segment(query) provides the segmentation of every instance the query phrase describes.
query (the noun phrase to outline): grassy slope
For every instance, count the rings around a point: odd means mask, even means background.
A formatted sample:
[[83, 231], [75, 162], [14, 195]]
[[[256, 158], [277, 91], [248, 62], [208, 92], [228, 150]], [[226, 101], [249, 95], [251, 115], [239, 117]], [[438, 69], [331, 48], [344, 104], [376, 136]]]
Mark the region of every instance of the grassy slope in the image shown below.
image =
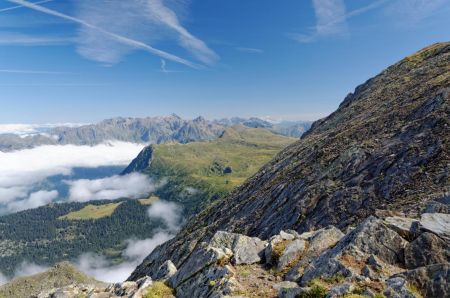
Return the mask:
[[[275, 134], [265, 129], [236, 126], [225, 131], [222, 137], [214, 141], [183, 144], [153, 145], [153, 158], [150, 165], [145, 172], [156, 179], [164, 179], [168, 182], [156, 192], [161, 198], [179, 202], [186, 208], [188, 214], [201, 209], [211, 201], [221, 197], [242, 183], [253, 174], [283, 148], [296, 140], [294, 139]], [[223, 173], [227, 167], [231, 168], [231, 173]]]
[[102, 205], [88, 205], [78, 211], [74, 211], [67, 214], [58, 218], [58, 219], [63, 220], [80, 220], [99, 219], [104, 217], [111, 216], [116, 209], [121, 203], [121, 202], [117, 203], [113, 203]]

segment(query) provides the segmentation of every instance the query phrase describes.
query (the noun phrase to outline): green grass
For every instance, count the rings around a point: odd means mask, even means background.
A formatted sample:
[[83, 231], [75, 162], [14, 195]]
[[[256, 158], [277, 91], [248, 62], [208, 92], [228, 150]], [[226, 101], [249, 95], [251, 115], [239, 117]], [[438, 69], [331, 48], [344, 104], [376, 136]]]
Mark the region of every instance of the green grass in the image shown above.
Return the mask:
[[116, 209], [121, 203], [121, 202], [117, 203], [113, 203], [101, 205], [88, 205], [81, 209], [82, 210], [75, 211], [59, 217], [58, 219], [63, 220], [92, 220], [99, 219], [105, 217], [111, 216]]
[[[238, 186], [255, 173], [266, 163], [272, 159], [278, 152], [296, 140], [296, 139], [275, 134], [266, 129], [256, 128], [245, 128], [240, 125], [226, 130], [221, 137], [213, 141], [197, 142], [185, 144], [172, 143], [168, 144], [153, 145], [153, 156], [150, 166], [145, 172], [156, 179], [166, 179], [166, 185], [156, 193], [160, 198], [178, 201], [184, 205], [192, 203], [196, 207], [204, 207], [211, 201], [225, 195]], [[195, 202], [190, 202], [189, 189], [204, 193], [203, 197]]]
[[175, 297], [172, 289], [162, 282], [154, 282], [153, 284], [147, 291], [143, 298], [160, 298]]

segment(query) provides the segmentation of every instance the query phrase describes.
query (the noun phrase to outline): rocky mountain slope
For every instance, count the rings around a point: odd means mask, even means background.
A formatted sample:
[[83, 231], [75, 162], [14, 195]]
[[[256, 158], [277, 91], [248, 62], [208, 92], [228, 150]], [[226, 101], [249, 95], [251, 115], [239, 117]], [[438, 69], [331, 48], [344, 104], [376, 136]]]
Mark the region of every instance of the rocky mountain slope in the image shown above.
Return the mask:
[[[385, 230], [385, 225], [370, 216], [382, 212], [376, 210], [393, 210], [416, 219], [427, 207], [447, 214], [450, 192], [450, 43], [439, 43], [424, 49], [402, 60], [360, 86], [345, 98], [339, 109], [328, 117], [316, 122], [308, 133], [299, 141], [288, 147], [245, 183], [226, 198], [217, 202], [189, 222], [175, 238], [156, 249], [136, 270], [129, 279], [136, 280], [146, 275], [154, 277], [160, 268], [169, 261], [179, 270], [171, 283], [180, 297], [185, 297], [192, 285], [219, 279], [228, 274], [225, 266], [204, 266], [195, 256], [203, 254], [208, 264], [217, 263], [222, 264], [221, 260], [228, 255], [207, 248], [217, 231], [234, 232], [267, 240], [285, 230], [292, 230], [298, 233], [324, 228], [330, 225], [345, 231], [357, 226], [356, 230], [347, 235], [344, 242], [325, 252], [310, 264], [314, 267], [304, 273], [299, 282], [303, 285], [305, 276], [315, 276], [315, 272], [322, 272], [325, 277], [332, 277], [331, 273], [322, 270], [329, 268], [334, 272], [336, 268], [346, 277], [353, 277], [344, 268], [353, 266], [354, 262], [363, 269], [362, 256], [355, 252], [341, 265], [332, 260], [343, 255], [342, 251], [357, 246], [364, 252], [373, 254], [384, 262], [400, 269], [408, 276], [416, 273], [404, 270], [403, 249], [407, 244], [399, 238], [399, 234]], [[368, 229], [392, 242], [392, 247], [375, 248], [358, 234]], [[448, 264], [437, 268], [431, 267], [421, 268], [417, 275], [429, 277], [438, 274], [441, 282], [448, 280]], [[443, 225], [441, 229], [448, 229], [448, 215], [444, 214], [440, 221]], [[208, 280], [195, 280], [206, 275], [198, 274], [197, 265], [199, 270], [205, 268]], [[416, 286], [430, 297], [426, 287], [417, 282]], [[391, 286], [383, 276], [383, 287]], [[353, 240], [360, 242], [352, 247]], [[448, 242], [444, 242], [444, 247], [448, 249]]]
[[185, 120], [173, 114], [166, 117], [124, 118], [114, 118], [105, 120], [99, 123], [74, 127], [57, 127], [49, 129], [44, 133], [27, 136], [21, 136], [13, 134], [0, 134], [0, 151], [10, 151], [31, 148], [42, 145], [63, 145], [67, 144], [82, 145], [94, 145], [113, 140], [138, 143], [157, 144], [171, 142], [186, 143], [216, 139], [223, 133], [226, 128], [235, 125], [242, 125], [253, 128], [266, 128], [283, 135], [295, 137], [299, 137], [310, 127], [311, 123], [302, 121], [294, 122], [283, 122], [275, 124], [256, 118], [245, 119], [241, 118], [234, 118], [210, 121], [201, 117], [191, 120]]
[[295, 139], [272, 133], [270, 130], [262, 128], [250, 128], [240, 125], [236, 125], [226, 129], [218, 139], [205, 142], [194, 142], [187, 144], [170, 143], [166, 144], [151, 145], [145, 148], [139, 155], [122, 173], [126, 174], [137, 171], [149, 175], [153, 181], [160, 182], [161, 186], [154, 193], [162, 199], [179, 203], [184, 209], [187, 216], [204, 209], [209, 203], [222, 197], [230, 192], [255, 173], [266, 163], [284, 148], [295, 141]]

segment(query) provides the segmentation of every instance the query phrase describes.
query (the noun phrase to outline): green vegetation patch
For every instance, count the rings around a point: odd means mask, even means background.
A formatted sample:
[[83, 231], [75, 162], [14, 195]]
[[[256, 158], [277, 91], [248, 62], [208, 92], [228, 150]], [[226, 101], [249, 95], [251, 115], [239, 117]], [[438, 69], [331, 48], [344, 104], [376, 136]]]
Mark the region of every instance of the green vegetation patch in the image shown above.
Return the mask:
[[181, 144], [176, 143], [152, 145], [153, 155], [150, 165], [144, 172], [157, 181], [162, 181], [166, 183], [155, 192], [160, 198], [180, 203], [187, 209], [187, 213], [191, 214], [203, 209], [211, 202], [222, 197], [256, 173], [262, 166], [268, 162], [281, 150], [297, 139], [275, 134], [266, 129], [258, 128], [248, 128], [236, 126], [226, 130], [220, 138], [210, 141]]
[[146, 199], [140, 199], [138, 200], [141, 205], [148, 206], [153, 204], [160, 200], [160, 198], [156, 196], [152, 196]]
[[58, 218], [58, 219], [63, 220], [93, 220], [111, 216], [116, 209], [121, 203], [121, 202], [117, 203], [113, 203], [102, 205], [88, 205], [78, 211], [71, 212], [65, 215]]
[[164, 298], [175, 297], [174, 295], [174, 291], [164, 283], [162, 282], [154, 282], [150, 288], [147, 291], [144, 296], [144, 298]]

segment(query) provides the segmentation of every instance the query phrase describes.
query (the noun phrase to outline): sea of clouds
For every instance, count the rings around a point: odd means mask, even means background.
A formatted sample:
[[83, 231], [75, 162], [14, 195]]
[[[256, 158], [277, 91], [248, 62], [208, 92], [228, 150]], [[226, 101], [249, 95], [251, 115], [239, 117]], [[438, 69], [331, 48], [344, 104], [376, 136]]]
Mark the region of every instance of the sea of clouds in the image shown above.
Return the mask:
[[74, 168], [94, 168], [108, 166], [126, 166], [142, 150], [144, 145], [124, 142], [114, 141], [94, 146], [57, 145], [48, 145], [29, 149], [10, 152], [0, 152], [0, 213], [8, 213], [41, 206], [56, 201], [65, 200], [86, 202], [90, 200], [109, 199], [116, 199], [122, 197], [136, 198], [149, 193], [154, 189], [154, 185], [147, 176], [136, 173], [122, 176], [115, 176], [92, 180], [84, 179], [63, 181], [70, 187], [69, 198], [60, 198], [57, 190], [51, 189], [39, 189], [39, 183], [49, 177], [60, 175], [70, 176]]

